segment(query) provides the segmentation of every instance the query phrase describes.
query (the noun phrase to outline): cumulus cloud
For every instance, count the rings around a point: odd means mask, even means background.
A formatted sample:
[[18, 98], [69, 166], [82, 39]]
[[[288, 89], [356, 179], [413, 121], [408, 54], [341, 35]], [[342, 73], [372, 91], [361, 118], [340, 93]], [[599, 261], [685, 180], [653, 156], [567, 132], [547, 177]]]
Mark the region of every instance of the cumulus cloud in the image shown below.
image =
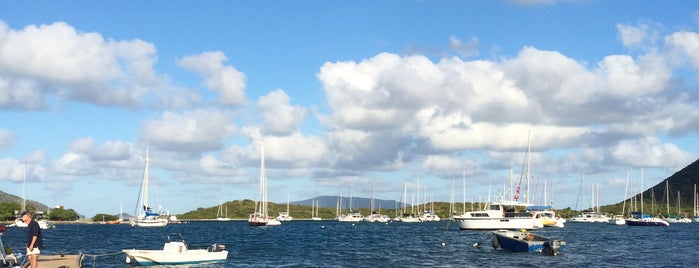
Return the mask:
[[149, 120], [143, 123], [140, 136], [150, 145], [157, 147], [163, 150], [183, 152], [203, 152], [221, 149], [223, 146], [223, 140], [231, 135], [234, 129], [232, 117], [232, 114], [224, 111], [210, 110], [196, 110], [179, 113], [169, 112], [164, 112], [161, 119], [157, 120]]
[[270, 135], [289, 135], [298, 130], [308, 113], [307, 109], [298, 105], [291, 105], [289, 96], [282, 90], [276, 90], [269, 93], [268, 95], [260, 97], [257, 103], [257, 107], [263, 120], [263, 133]]
[[666, 167], [681, 168], [695, 160], [695, 156], [682, 150], [673, 144], [663, 142], [656, 137], [645, 137], [633, 140], [622, 140], [610, 150], [610, 154], [617, 163], [641, 167]]
[[140, 40], [117, 40], [105, 39], [101, 34], [80, 32], [70, 25], [63, 22], [40, 25], [29, 25], [20, 30], [10, 29], [5, 23], [0, 21], [0, 107], [7, 109], [45, 109], [49, 100], [71, 100], [109, 106], [136, 107], [143, 104], [144, 97], [154, 95], [170, 99], [168, 91], [162, 88], [171, 88], [163, 78], [159, 77], [153, 68], [156, 60], [156, 50], [154, 45]]
[[[672, 87], [673, 71], [669, 58], [657, 49], [648, 49], [639, 55], [609, 55], [594, 66], [579, 62], [559, 52], [524, 47], [516, 57], [494, 61], [479, 60], [469, 61], [454, 57], [434, 62], [421, 55], [400, 56], [386, 52], [360, 61], [328, 62], [321, 67], [318, 77], [325, 91], [331, 112], [320, 115], [321, 122], [333, 127], [328, 136], [329, 144], [339, 153], [335, 161], [337, 167], [372, 167], [377, 169], [402, 166], [396, 163], [417, 159], [422, 153], [427, 156], [426, 167], [434, 169], [439, 161], [432, 154], [474, 150], [505, 152], [521, 148], [526, 142], [526, 133], [531, 129], [541, 151], [550, 148], [577, 148], [583, 144], [613, 144], [632, 139], [644, 139], [667, 133], [687, 133], [697, 120], [697, 108], [687, 102], [687, 97]], [[655, 38], [653, 30], [646, 30], [634, 38], [632, 28], [619, 26], [628, 45], [653, 45]], [[666, 39], [669, 46], [683, 54], [692, 53], [694, 46], [695, 36], [678, 34]], [[686, 161], [682, 150], [672, 150], [672, 144], [645, 143], [646, 147], [659, 148], [666, 155], [674, 155], [678, 162]], [[611, 149], [602, 151], [600, 161], [613, 154]], [[382, 160], [372, 158], [379, 151]], [[682, 113], [671, 113], [678, 108]]]
[[221, 103], [234, 106], [238, 106], [246, 103], [245, 95], [244, 91], [245, 87], [245, 75], [233, 67], [224, 64], [228, 59], [220, 50], [213, 52], [205, 52], [200, 54], [185, 57], [179, 61], [179, 65], [183, 68], [196, 73], [205, 78], [205, 83], [208, 88], [219, 92]]

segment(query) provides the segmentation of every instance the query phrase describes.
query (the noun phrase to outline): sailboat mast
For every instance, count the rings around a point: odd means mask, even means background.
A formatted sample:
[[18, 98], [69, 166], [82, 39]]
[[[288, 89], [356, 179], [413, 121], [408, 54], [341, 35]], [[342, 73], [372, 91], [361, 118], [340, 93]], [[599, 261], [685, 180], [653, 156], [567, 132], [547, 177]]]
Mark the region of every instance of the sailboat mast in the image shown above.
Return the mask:
[[26, 200], [25, 196], [26, 192], [26, 184], [27, 170], [27, 166], [25, 163], [25, 167], [23, 180], [22, 195], [22, 199], [21, 210], [22, 212], [26, 211]]
[[463, 193], [463, 210], [462, 214], [465, 214], [466, 212], [466, 172], [464, 168], [463, 173]]
[[144, 175], [143, 175], [141, 196], [142, 204], [144, 207], [144, 211], [148, 209], [150, 207], [149, 204], [148, 198], [149, 174], [149, 150], [148, 147], [146, 151], [145, 164]]
[[530, 189], [530, 151], [531, 153], [530, 147], [531, 143], [530, 141], [531, 135], [531, 131], [530, 129], [528, 135], [527, 154], [527, 160], [526, 158], [527, 164], [527, 169], [526, 173], [527, 185], [525, 200], [526, 203], [529, 203]]
[[267, 215], [265, 207], [266, 198], [266, 194], [264, 190], [266, 185], [265, 184], [266, 177], [265, 172], [265, 167], [264, 144], [264, 140], [262, 140], [261, 143], [261, 150], [260, 173], [260, 179], [259, 200], [260, 200], [258, 211], [260, 213], [264, 216], [266, 217]]

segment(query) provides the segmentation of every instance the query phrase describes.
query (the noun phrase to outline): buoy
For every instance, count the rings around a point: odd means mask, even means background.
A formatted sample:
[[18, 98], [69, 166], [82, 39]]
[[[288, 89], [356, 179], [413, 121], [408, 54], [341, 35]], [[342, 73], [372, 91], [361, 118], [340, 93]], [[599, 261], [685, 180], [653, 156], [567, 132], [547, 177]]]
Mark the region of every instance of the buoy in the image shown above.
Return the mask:
[[446, 242], [441, 242], [442, 247], [443, 246], [446, 246]]
[[127, 255], [125, 262], [128, 264], [132, 261], [131, 260]]
[[474, 245], [472, 246], [477, 248], [481, 245], [477, 242], [473, 244]]

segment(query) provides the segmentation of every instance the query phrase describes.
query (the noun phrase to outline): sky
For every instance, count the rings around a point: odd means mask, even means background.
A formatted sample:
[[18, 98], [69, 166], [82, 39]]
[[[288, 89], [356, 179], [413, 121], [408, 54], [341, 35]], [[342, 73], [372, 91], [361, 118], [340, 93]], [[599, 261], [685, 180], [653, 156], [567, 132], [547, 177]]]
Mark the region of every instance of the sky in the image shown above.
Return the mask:
[[699, 158], [699, 114], [699, 5], [694, 1], [511, 0], [493, 1], [56, 1], [0, 1], [0, 191], [24, 196], [51, 206], [62, 205], [90, 218], [97, 213], [134, 212], [149, 151], [150, 203], [171, 213], [182, 213], [232, 200], [258, 199], [261, 149], [263, 144], [269, 201], [281, 203], [328, 195], [367, 197], [400, 200], [405, 182], [417, 202], [458, 200], [483, 201], [504, 195], [510, 198], [518, 184], [523, 188], [521, 200], [575, 209], [620, 202], [624, 197], [660, 182]]

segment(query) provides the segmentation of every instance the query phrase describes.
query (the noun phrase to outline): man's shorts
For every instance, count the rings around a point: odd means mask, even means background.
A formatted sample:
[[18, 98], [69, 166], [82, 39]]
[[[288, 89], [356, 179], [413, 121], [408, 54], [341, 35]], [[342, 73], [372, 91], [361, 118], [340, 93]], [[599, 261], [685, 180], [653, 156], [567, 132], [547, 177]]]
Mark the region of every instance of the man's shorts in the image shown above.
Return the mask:
[[40, 253], [40, 252], [39, 248], [35, 247], [30, 252], [29, 248], [25, 248], [27, 249], [27, 255], [39, 255]]

